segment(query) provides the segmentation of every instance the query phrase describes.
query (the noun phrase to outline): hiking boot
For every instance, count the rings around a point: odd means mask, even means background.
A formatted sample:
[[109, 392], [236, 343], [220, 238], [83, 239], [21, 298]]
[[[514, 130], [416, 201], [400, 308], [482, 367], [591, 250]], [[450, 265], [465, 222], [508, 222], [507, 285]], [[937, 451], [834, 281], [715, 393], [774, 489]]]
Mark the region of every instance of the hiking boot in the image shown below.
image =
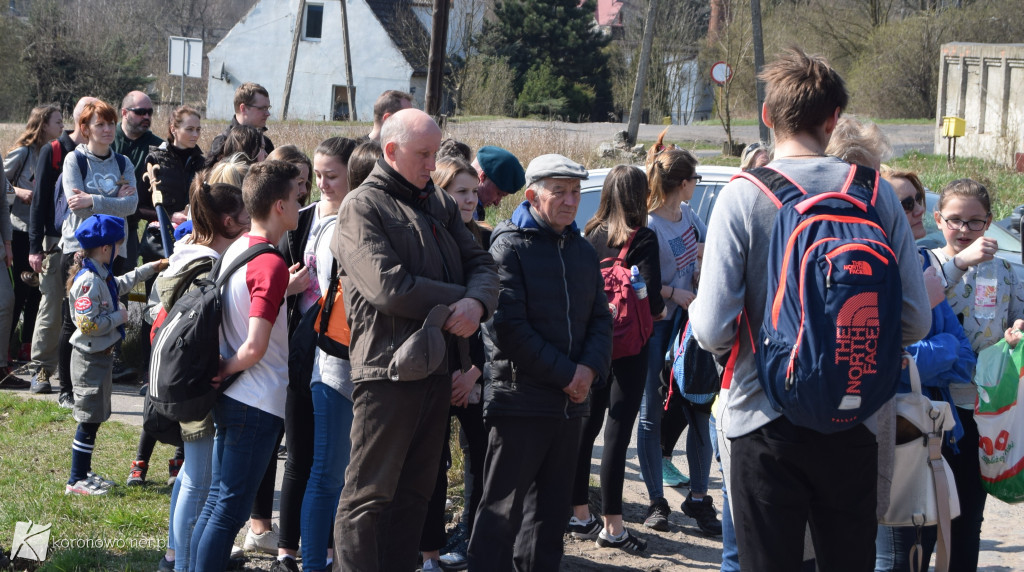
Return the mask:
[[40, 367], [33, 376], [31, 381], [30, 392], [36, 394], [48, 394], [52, 393], [52, 385], [50, 382], [50, 373], [46, 370]]
[[0, 368], [0, 389], [12, 389], [16, 390], [27, 389], [31, 388], [31, 383], [14, 375], [8, 367]]
[[58, 397], [58, 405], [63, 408], [68, 409], [73, 409], [75, 402], [74, 396], [72, 392], [61, 392]]
[[648, 509], [646, 518], [644, 522], [645, 527], [664, 532], [669, 530], [668, 517], [671, 512], [667, 502], [664, 498], [659, 498], [652, 503]]
[[596, 541], [596, 545], [601, 548], [615, 548], [623, 550], [630, 553], [643, 553], [646, 549], [647, 545], [646, 541], [632, 535], [628, 530], [624, 529], [621, 535], [617, 537], [612, 536], [602, 529]]
[[271, 529], [261, 534], [254, 534], [251, 528], [246, 533], [242, 548], [246, 551], [256, 551], [275, 556], [278, 554], [278, 548], [279, 534], [277, 525], [273, 524]]
[[167, 483], [168, 486], [173, 486], [183, 464], [183, 459], [169, 459], [169, 477]]
[[672, 462], [671, 457], [663, 458], [662, 464], [663, 480], [664, 486], [675, 488], [688, 485], [690, 483], [690, 479], [676, 468]]
[[603, 528], [602, 522], [592, 514], [590, 518], [587, 522], [578, 520], [575, 516], [571, 517], [566, 529], [575, 539], [589, 540], [593, 540], [597, 538], [599, 533]]
[[700, 530], [706, 534], [714, 536], [722, 536], [722, 524], [718, 519], [711, 496], [706, 496], [699, 501], [692, 500], [692, 493], [687, 495], [686, 499], [681, 506], [682, 511], [688, 516], [695, 519]]
[[284, 558], [279, 558], [271, 565], [270, 572], [300, 572], [295, 559], [288, 557], [282, 557]]
[[142, 486], [145, 482], [148, 469], [148, 463], [145, 461], [135, 460], [137, 461], [132, 461], [129, 475], [126, 482], [127, 486]]
[[108, 489], [101, 486], [96, 482], [88, 478], [77, 481], [72, 484], [66, 484], [65, 489], [65, 495], [75, 494], [79, 495], [90, 496], [103, 495], [107, 493]]

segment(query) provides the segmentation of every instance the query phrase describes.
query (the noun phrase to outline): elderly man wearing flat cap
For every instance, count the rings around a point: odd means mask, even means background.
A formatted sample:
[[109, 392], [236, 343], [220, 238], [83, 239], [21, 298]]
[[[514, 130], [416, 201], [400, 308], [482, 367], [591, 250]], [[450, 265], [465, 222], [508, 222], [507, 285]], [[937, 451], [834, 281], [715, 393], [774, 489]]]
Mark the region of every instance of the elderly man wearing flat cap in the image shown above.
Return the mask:
[[476, 220], [483, 220], [485, 207], [497, 206], [505, 196], [518, 192], [525, 183], [525, 174], [522, 166], [517, 158], [510, 151], [494, 146], [484, 146], [479, 149], [472, 165], [476, 169], [479, 179], [479, 184], [477, 188], [479, 201], [476, 216]]
[[526, 171], [526, 200], [494, 230], [490, 251], [497, 264], [501, 286], [497, 311], [484, 327], [488, 374], [484, 392], [484, 414], [488, 435], [483, 492], [469, 546], [470, 570], [558, 570], [563, 551], [562, 536], [568, 522], [572, 481], [582, 429], [582, 418], [589, 414], [591, 385], [604, 381], [609, 370], [612, 341], [612, 325], [597, 256], [574, 222], [580, 198], [580, 180], [588, 178], [585, 168], [563, 156], [552, 154], [534, 158]]

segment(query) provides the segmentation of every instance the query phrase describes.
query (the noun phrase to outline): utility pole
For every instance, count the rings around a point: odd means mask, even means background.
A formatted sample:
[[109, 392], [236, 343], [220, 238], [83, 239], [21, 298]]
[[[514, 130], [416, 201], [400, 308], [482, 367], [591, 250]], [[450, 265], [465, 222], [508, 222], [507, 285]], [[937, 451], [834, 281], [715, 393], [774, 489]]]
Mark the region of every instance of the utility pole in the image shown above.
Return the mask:
[[[764, 66], [764, 54], [762, 30], [762, 21], [759, 0], [751, 0], [752, 29], [755, 70], [755, 77], [759, 76]], [[762, 143], [769, 143], [771, 139], [770, 129], [764, 124], [761, 114], [765, 98], [765, 83], [761, 80], [756, 78], [757, 111], [759, 126], [759, 138]]]
[[443, 96], [443, 74], [445, 61], [450, 4], [450, 0], [433, 0], [431, 42], [428, 60], [428, 70], [425, 100], [425, 109], [426, 113], [436, 118], [439, 113]]
[[630, 146], [635, 145], [639, 126], [648, 67], [653, 41], [653, 30], [658, 0], [649, 0], [649, 7], [645, 23], [642, 47], [638, 65], [637, 77], [632, 98], [630, 114], [627, 130], [627, 139]]
[[286, 76], [286, 81], [284, 90], [283, 103], [282, 120], [287, 120], [291, 89], [298, 46], [305, 12], [306, 0], [299, 0], [298, 12], [297, 12], [288, 66]]
[[349, 38], [347, 12], [346, 0], [340, 0], [341, 15], [342, 21], [342, 35], [346, 75], [346, 87], [349, 116], [350, 121], [358, 121], [358, 116], [355, 104], [354, 87], [353, 83], [350, 46]]

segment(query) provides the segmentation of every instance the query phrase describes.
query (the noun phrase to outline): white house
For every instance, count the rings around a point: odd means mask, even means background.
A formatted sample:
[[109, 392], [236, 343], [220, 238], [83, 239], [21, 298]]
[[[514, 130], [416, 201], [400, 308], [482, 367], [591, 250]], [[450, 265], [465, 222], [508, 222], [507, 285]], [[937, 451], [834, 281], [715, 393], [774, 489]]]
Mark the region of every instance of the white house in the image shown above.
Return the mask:
[[274, 117], [281, 117], [287, 73], [295, 26], [301, 26], [292, 82], [288, 115], [289, 119], [326, 120], [347, 118], [348, 112], [340, 1], [346, 1], [355, 101], [358, 119], [365, 121], [372, 119], [372, 107], [379, 94], [390, 89], [405, 90], [414, 96], [416, 106], [421, 107], [425, 93], [429, 34], [423, 23], [421, 0], [307, 0], [303, 14], [298, 14], [300, 0], [259, 0], [249, 11], [208, 54], [210, 74], [206, 114], [210, 118], [227, 119], [233, 116], [233, 96], [238, 85], [250, 81], [263, 85], [269, 91]]

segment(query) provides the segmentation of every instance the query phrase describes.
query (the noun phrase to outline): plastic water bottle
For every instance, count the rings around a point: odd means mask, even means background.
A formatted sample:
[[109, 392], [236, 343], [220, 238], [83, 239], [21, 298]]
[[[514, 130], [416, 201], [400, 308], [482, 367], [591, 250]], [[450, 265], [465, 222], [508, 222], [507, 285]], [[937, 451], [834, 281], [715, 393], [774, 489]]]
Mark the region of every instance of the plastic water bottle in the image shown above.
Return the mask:
[[974, 314], [979, 319], [994, 319], [998, 298], [998, 277], [997, 266], [1000, 262], [996, 260], [990, 260], [977, 265], [976, 270], [974, 298]]
[[638, 267], [634, 265], [631, 268], [631, 274], [630, 281], [638, 299], [645, 299], [648, 294], [646, 285], [639, 271]]

